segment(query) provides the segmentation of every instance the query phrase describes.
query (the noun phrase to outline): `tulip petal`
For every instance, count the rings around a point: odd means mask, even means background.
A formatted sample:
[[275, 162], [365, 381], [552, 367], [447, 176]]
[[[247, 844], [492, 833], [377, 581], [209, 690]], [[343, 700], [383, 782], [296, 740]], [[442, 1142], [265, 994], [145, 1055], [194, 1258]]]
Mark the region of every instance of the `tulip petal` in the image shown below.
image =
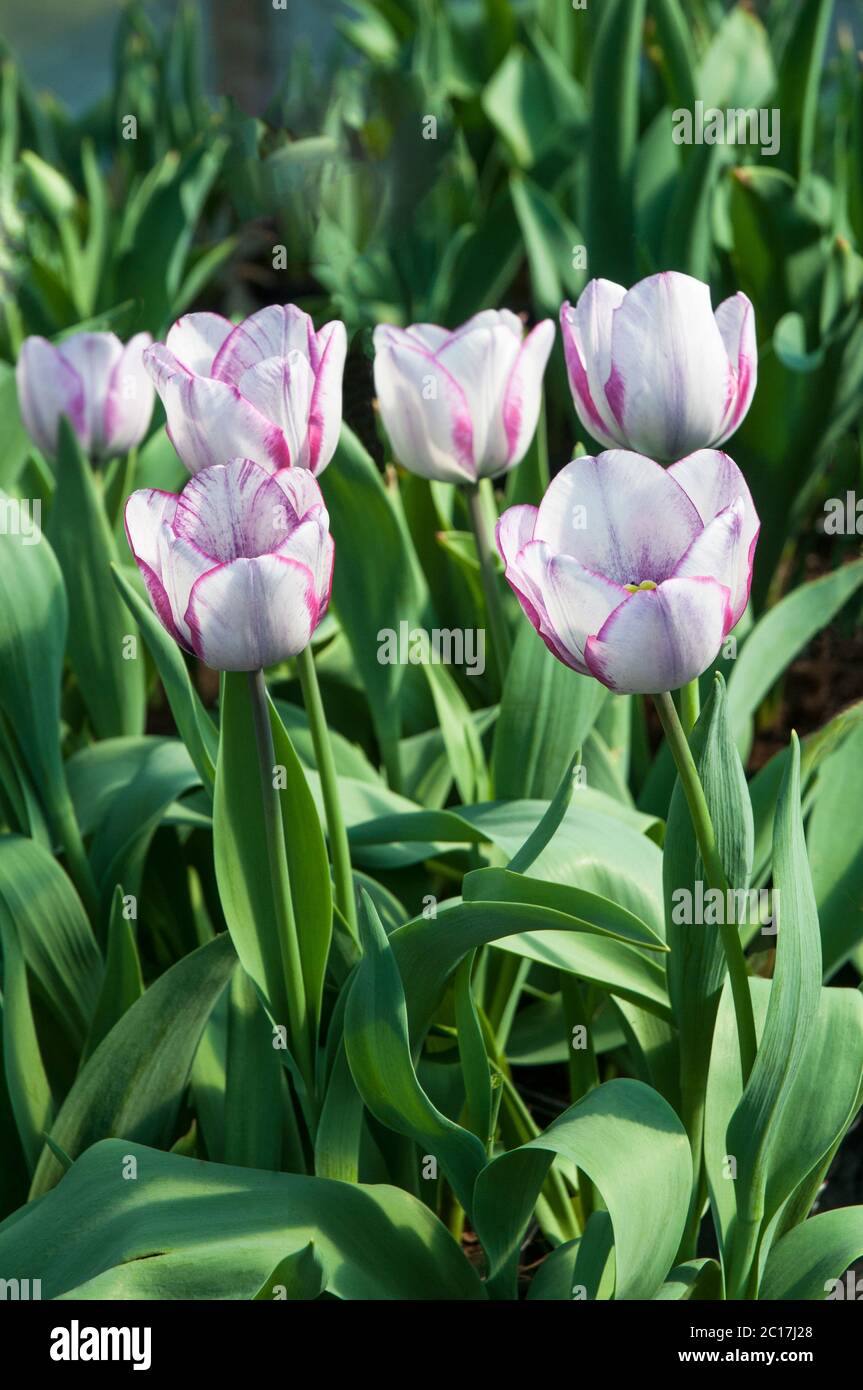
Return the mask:
[[585, 660], [590, 672], [610, 689], [618, 693], [654, 694], [679, 688], [705, 671], [717, 655], [726, 629], [730, 591], [711, 578], [667, 578], [657, 589], [634, 592], [610, 614], [597, 635], [589, 637], [585, 646]]
[[249, 459], [236, 459], [225, 465], [217, 465], [201, 471], [190, 480], [178, 500], [173, 526], [176, 535], [191, 543], [215, 564], [228, 562], [241, 557], [249, 558], [273, 551], [295, 526], [294, 516], [286, 510], [284, 493], [272, 475]]
[[257, 362], [241, 374], [237, 384], [242, 397], [266, 418], [277, 426], [286, 441], [291, 463], [294, 467], [310, 468], [310, 436], [309, 427], [315, 380], [308, 358], [299, 350], [292, 350], [283, 357], [271, 357]]
[[73, 334], [57, 346], [57, 351], [77, 375], [83, 385], [85, 419], [83, 433], [79, 436], [84, 450], [93, 457], [103, 457], [106, 448], [105, 427], [106, 402], [113, 373], [123, 354], [123, 345], [114, 333], [83, 332]]
[[193, 542], [181, 535], [177, 535], [171, 526], [164, 525], [158, 535], [160, 569], [162, 582], [169, 601], [180, 642], [190, 650], [194, 650], [191, 633], [187, 618], [187, 611], [192, 589], [197, 580], [218, 566], [213, 558], [205, 553]]
[[287, 500], [289, 511], [289, 520], [295, 526], [302, 520], [310, 516], [317, 516], [323, 525], [329, 526], [329, 518], [320, 488], [313, 475], [309, 470], [297, 468], [286, 468], [273, 475], [273, 480], [278, 484]]
[[466, 398], [472, 427], [473, 455], [474, 465], [478, 476], [492, 476], [506, 466], [510, 450], [510, 443], [505, 426], [503, 405], [506, 387], [519, 355], [520, 342], [509, 329], [496, 324], [489, 326], [478, 325], [469, 331], [463, 330], [452, 336], [436, 355], [435, 363], [444, 367], [458, 383]]
[[534, 531], [535, 539], [547, 541], [552, 552], [570, 554], [586, 569], [622, 585], [650, 580], [657, 584], [674, 573], [677, 562], [703, 528], [697, 508], [667, 470], [646, 457], [616, 449], [594, 457], [586, 456], [570, 461], [552, 481], [540, 505]]
[[174, 323], [165, 340], [165, 346], [185, 369], [195, 375], [210, 376], [216, 355], [227, 338], [233, 331], [233, 324], [222, 315], [207, 311], [184, 315]]
[[517, 598], [524, 613], [553, 655], [566, 664], [573, 664], [570, 653], [558, 638], [547, 610], [544, 589], [551, 552], [544, 543], [532, 539], [538, 508], [528, 505], [518, 505], [508, 509], [499, 520], [496, 530], [497, 546], [504, 560], [506, 579]]
[[543, 377], [554, 340], [554, 323], [550, 320], [544, 320], [529, 333], [521, 345], [506, 386], [503, 404], [503, 420], [507, 443], [507, 462], [512, 465], [521, 461], [535, 432], [541, 406]]
[[316, 341], [317, 360], [311, 363], [316, 374], [308, 418], [308, 442], [309, 468], [315, 473], [321, 473], [331, 459], [337, 445], [342, 421], [342, 385], [347, 346], [346, 326], [340, 321], [332, 321], [319, 331]]
[[156, 489], [140, 489], [128, 496], [124, 511], [124, 523], [128, 544], [148, 591], [154, 610], [165, 628], [175, 640], [182, 641], [173, 613], [169, 596], [162, 579], [162, 567], [160, 549], [160, 537], [164, 527], [170, 527], [175, 514], [178, 499], [176, 495]]
[[79, 439], [84, 440], [87, 422], [83, 382], [77, 372], [47, 339], [32, 335], [23, 341], [16, 365], [16, 383], [22, 419], [28, 433], [41, 451], [50, 457], [56, 453], [60, 417], [66, 415]]
[[577, 414], [582, 425], [598, 442], [609, 448], [625, 446], [626, 442], [605, 395], [605, 387], [612, 373], [611, 344], [613, 315], [626, 294], [625, 289], [616, 283], [602, 279], [589, 281], [574, 308], [565, 302], [561, 309], [560, 319], [569, 383]]
[[741, 613], [735, 613], [733, 605], [742, 551], [741, 540], [744, 511], [743, 499], [737, 498], [732, 504], [712, 520], [695, 540], [677, 565], [675, 572], [676, 577], [711, 577], [728, 589], [731, 599], [728, 622], [730, 628], [739, 618]]
[[559, 554], [552, 557], [546, 568], [544, 590], [545, 604], [556, 638], [570, 655], [569, 664], [583, 672], [587, 670], [584, 657], [585, 647], [588, 637], [600, 631], [609, 615], [628, 598], [628, 593], [622, 586], [589, 571], [568, 555]]
[[158, 343], [145, 351], [145, 361], [165, 407], [168, 433], [181, 460], [192, 474], [235, 457], [252, 459], [272, 472], [291, 463], [290, 453], [282, 431], [268, 420], [228, 382], [192, 375], [185, 371], [175, 357]]
[[319, 517], [315, 516], [304, 521], [284, 540], [275, 553], [306, 565], [313, 575], [315, 595], [320, 609], [317, 622], [326, 610], [331, 592], [335, 548], [333, 539]]
[[662, 272], [641, 281], [628, 292], [614, 314], [611, 339], [612, 373], [606, 385], [606, 398], [629, 446], [660, 460], [676, 459], [718, 438], [735, 385], [728, 357], [711, 305], [709, 287], [692, 277], [676, 272]]
[[222, 345], [213, 363], [212, 376], [239, 385], [243, 374], [259, 363], [271, 358], [281, 359], [293, 352], [300, 352], [311, 366], [317, 356], [316, 337], [312, 318], [294, 305], [271, 305], [249, 316], [233, 329]]
[[220, 670], [258, 670], [295, 655], [308, 645], [320, 611], [311, 571], [302, 563], [277, 554], [237, 560], [209, 571], [197, 580], [191, 591], [186, 616], [195, 652], [210, 667]]
[[734, 461], [724, 452], [704, 449], [696, 452], [672, 465], [667, 471], [683, 489], [694, 503], [705, 527], [739, 497], [744, 505], [736, 574], [732, 590], [733, 622], [737, 622], [745, 609], [750, 591], [755, 550], [760, 528], [760, 521], [749, 489], [744, 476]]
[[715, 314], [716, 322], [733, 371], [734, 385], [733, 391], [719, 437], [712, 442], [720, 444], [737, 429], [748, 411], [756, 387], [758, 359], [753, 305], [745, 294], [739, 292], [719, 304]]
[[146, 432], [152, 414], [154, 399], [154, 388], [144, 363], [143, 352], [153, 342], [149, 333], [140, 333], [132, 338], [124, 348], [111, 376], [104, 407], [103, 437], [107, 454], [122, 455], [140, 442]]
[[473, 434], [470, 411], [465, 394], [446, 366], [411, 342], [403, 340], [395, 347], [390, 337], [376, 330], [374, 371], [375, 387], [382, 416], [396, 459], [417, 475], [439, 480], [460, 483], [476, 481], [476, 473], [473, 462]]

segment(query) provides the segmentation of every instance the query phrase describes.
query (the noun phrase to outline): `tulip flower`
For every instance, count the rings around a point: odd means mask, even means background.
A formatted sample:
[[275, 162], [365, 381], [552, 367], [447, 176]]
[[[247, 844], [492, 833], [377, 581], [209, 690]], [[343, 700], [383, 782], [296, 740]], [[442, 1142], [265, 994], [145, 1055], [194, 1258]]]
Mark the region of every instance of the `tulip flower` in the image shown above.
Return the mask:
[[134, 491], [124, 509], [127, 538], [158, 618], [174, 639], [215, 670], [254, 671], [294, 656], [305, 648], [329, 604], [335, 546], [329, 534], [329, 519], [317, 483], [306, 469], [285, 469], [272, 474], [250, 459], [235, 459], [200, 471], [179, 495], [152, 489]]
[[111, 332], [82, 332], [73, 334], [56, 345], [37, 335], [23, 341], [16, 368], [17, 391], [23, 423], [34, 443], [47, 457], [56, 457], [60, 418], [66, 416], [85, 453], [95, 462], [126, 453], [143, 439], [152, 413], [154, 392], [143, 363], [143, 353], [152, 340], [148, 333], [137, 334], [125, 345]]
[[524, 337], [521, 320], [510, 311], [480, 311], [454, 332], [431, 324], [416, 324], [404, 330], [384, 324], [375, 328], [375, 386], [383, 420], [397, 460], [408, 470], [428, 479], [470, 485], [507, 470], [522, 460], [536, 428], [541, 402], [542, 378], [554, 339], [554, 323], [546, 319]]
[[634, 453], [616, 450], [572, 460], [553, 480], [538, 508], [525, 505], [508, 508], [498, 523], [497, 538], [507, 578], [528, 618], [557, 658], [582, 674], [592, 674], [614, 692], [652, 694], [677, 689], [701, 674], [714, 661], [724, 638], [741, 616], [748, 600], [759, 522], [749, 490], [738, 467], [726, 454], [708, 449], [696, 452], [668, 468]]
[[757, 353], [753, 307], [742, 292], [727, 299], [713, 313], [708, 285], [682, 273], [666, 272], [646, 278], [629, 290], [606, 280], [591, 280], [574, 307], [564, 302], [560, 316], [569, 381], [575, 407], [583, 428], [604, 447], [631, 449], [662, 461], [676, 460], [696, 450], [721, 444], [737, 429], [749, 409], [757, 380]]
[[144, 357], [167, 415], [167, 431], [182, 462], [193, 474], [234, 457], [251, 458], [271, 474], [290, 464], [320, 474], [335, 451], [341, 425], [343, 372], [346, 353], [345, 324], [333, 320], [316, 333], [311, 318], [294, 305], [271, 306], [253, 314], [235, 326], [217, 313], [193, 313], [180, 318], [170, 330], [164, 344], [153, 344]]

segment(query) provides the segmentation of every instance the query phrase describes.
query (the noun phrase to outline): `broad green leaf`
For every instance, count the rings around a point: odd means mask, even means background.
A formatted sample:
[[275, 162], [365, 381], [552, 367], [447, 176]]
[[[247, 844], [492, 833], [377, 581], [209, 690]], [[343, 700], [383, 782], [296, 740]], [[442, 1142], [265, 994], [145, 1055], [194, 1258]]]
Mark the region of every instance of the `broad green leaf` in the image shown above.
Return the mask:
[[368, 1109], [386, 1126], [415, 1140], [423, 1153], [436, 1156], [463, 1207], [470, 1212], [474, 1180], [485, 1162], [485, 1147], [473, 1133], [452, 1122], [435, 1107], [419, 1083], [411, 1056], [404, 988], [390, 944], [368, 896], [363, 894], [360, 915], [361, 936], [364, 953], [353, 980], [345, 1016], [345, 1050], [356, 1085]]
[[[824, 1212], [813, 1217], [786, 1234], [771, 1251], [767, 1261], [760, 1293], [761, 1299], [801, 1302], [840, 1297], [836, 1285], [845, 1271], [863, 1255], [863, 1204]], [[842, 1287], [841, 1296], [851, 1298], [853, 1294]]]
[[113, 586], [110, 567], [117, 559], [114, 542], [94, 474], [69, 423], [61, 420], [57, 466], [57, 485], [47, 531], [61, 568], [73, 617], [69, 627], [68, 646], [70, 659], [97, 738], [138, 734], [144, 730], [145, 666], [137, 650], [138, 634]]
[[35, 842], [19, 836], [0, 837], [0, 935], [5, 943], [7, 932], [15, 934], [29, 972], [37, 983], [55, 1022], [76, 1055], [81, 1052], [99, 992], [103, 970], [101, 956], [84, 910], [69, 879], [48, 851]]
[[768, 1182], [775, 1160], [773, 1143], [815, 1024], [820, 994], [821, 960], [819, 925], [808, 865], [800, 808], [799, 745], [792, 734], [792, 758], [781, 789], [774, 834], [774, 891], [779, 901], [776, 959], [764, 1031], [752, 1072], [727, 1130], [728, 1152], [734, 1155], [738, 1166], [735, 1187], [737, 1215], [731, 1260], [737, 1278], [744, 1276], [740, 1260], [748, 1260], [754, 1235], [764, 1217]]
[[427, 663], [422, 667], [430, 687], [444, 744], [458, 793], [463, 801], [470, 802], [484, 799], [489, 793], [487, 768], [480, 738], [469, 707], [456, 682], [446, 667]]
[[550, 883], [511, 870], [492, 867], [473, 871], [466, 876], [463, 883], [464, 902], [510, 902], [547, 908], [582, 922], [584, 930], [590, 931], [654, 951], [667, 951], [665, 941], [631, 913], [611, 900], [566, 884]]
[[[41, 1278], [43, 1298], [103, 1299], [252, 1299], [285, 1255], [312, 1242], [326, 1272], [328, 1291], [340, 1299], [387, 1299], [464, 1300], [485, 1298], [483, 1285], [445, 1228], [420, 1200], [389, 1186], [366, 1187], [292, 1174], [270, 1173], [197, 1161], [123, 1140], [103, 1141], [88, 1150], [50, 1194], [0, 1226], [0, 1267], [8, 1277]], [[139, 1182], [126, 1178], [129, 1158], [136, 1160]]]
[[493, 1273], [500, 1270], [516, 1251], [546, 1174], [555, 1155], [565, 1158], [585, 1172], [601, 1193], [613, 1226], [616, 1271], [615, 1300], [652, 1298], [672, 1267], [688, 1209], [692, 1176], [689, 1141], [674, 1111], [656, 1092], [636, 1081], [620, 1079], [603, 1084], [566, 1111], [536, 1139], [492, 1161], [477, 1180], [474, 1209], [476, 1227]]
[[276, 1300], [283, 1301], [307, 1301], [317, 1299], [325, 1287], [326, 1279], [325, 1272], [315, 1253], [314, 1242], [310, 1240], [306, 1246], [287, 1256], [278, 1264], [269, 1277], [253, 1297], [255, 1301]]
[[801, 0], [794, 25], [783, 52], [775, 103], [782, 111], [782, 140], [780, 157], [781, 165], [798, 178], [805, 176], [811, 167], [814, 153], [816, 126], [819, 114], [819, 96], [825, 56], [834, 8], [833, 0]]
[[374, 463], [352, 431], [344, 424], [335, 458], [321, 480], [339, 559], [334, 575], [333, 606], [344, 628], [369, 700], [376, 731], [386, 758], [395, 746], [401, 731], [400, 692], [407, 668], [403, 665], [379, 661], [381, 633], [388, 629], [398, 633], [400, 621], [417, 624], [424, 604], [423, 586], [407, 528]]
[[85, 1061], [117, 1022], [143, 994], [144, 988], [135, 934], [128, 916], [122, 888], [118, 884], [114, 892], [108, 926], [107, 952], [101, 989], [93, 1012], [83, 1057]]
[[[290, 1017], [266, 845], [261, 784], [247, 674], [226, 672], [223, 685], [221, 735], [214, 799], [214, 850], [217, 879], [225, 917], [243, 967], [258, 987], [274, 1022], [285, 1024]], [[315, 1035], [320, 1012], [324, 973], [332, 929], [332, 905], [329, 869], [319, 818], [302, 768], [275, 710], [270, 708], [276, 763], [272, 771], [281, 799], [292, 898], [299, 937], [307, 1003]]]
[[628, 284], [635, 278], [633, 185], [637, 148], [639, 112], [639, 70], [646, 0], [605, 0], [591, 63], [591, 103], [594, 114], [590, 127], [587, 210], [587, 231], [591, 274]]
[[[140, 1142], [169, 1143], [196, 1050], [208, 1016], [237, 962], [230, 938], [223, 934], [178, 962], [154, 982], [114, 1026], [82, 1068], [51, 1129], [51, 1139], [74, 1159], [97, 1140], [114, 1135]], [[61, 1176], [61, 1166], [48, 1148], [44, 1149], [34, 1176], [31, 1198], [52, 1189]]]
[[503, 949], [576, 974], [666, 1017], [671, 1015], [665, 990], [665, 972], [653, 959], [625, 943], [592, 934], [580, 920], [545, 907], [504, 902], [439, 903], [436, 917], [418, 917], [392, 932], [390, 940], [403, 980], [412, 1037], [416, 1042], [424, 1035], [447, 983], [466, 953], [490, 942], [499, 943]]
[[586, 738], [608, 693], [597, 680], [579, 675], [555, 659], [530, 625], [522, 622], [514, 647], [494, 736], [492, 768], [495, 791], [498, 798], [551, 798], [557, 789], [565, 769]]
[[768, 692], [798, 654], [818, 631], [827, 626], [863, 583], [863, 560], [857, 560], [791, 592], [772, 608], [758, 621], [747, 639], [735, 664], [728, 683], [728, 710], [734, 735], [742, 752], [748, 751], [751, 735], [749, 721]]
[[281, 1107], [282, 1068], [273, 1045], [273, 1034], [257, 992], [246, 972], [240, 967], [234, 971], [228, 988], [229, 995], [224, 1106], [224, 1161], [239, 1166], [279, 1171], [281, 1165], [282, 1142]]
[[46, 1131], [51, 1124], [55, 1108], [38, 1041], [31, 1004], [25, 959], [14, 922], [4, 924], [2, 940], [4, 964], [4, 986], [2, 1016], [3, 1030], [3, 1056], [7, 1089], [20, 1143], [30, 1172], [36, 1167]]
[[863, 819], [860, 815], [859, 769], [863, 758], [863, 725], [859, 725], [822, 764], [808, 830], [808, 852], [821, 929], [824, 972], [827, 979], [847, 960], [863, 937]]
[[461, 1070], [464, 1081], [467, 1125], [488, 1150], [493, 1142], [493, 1102], [492, 1079], [482, 1027], [473, 994], [471, 980], [474, 957], [472, 953], [461, 964], [456, 972], [454, 995], [455, 1019]]
[[141, 631], [160, 676], [177, 727], [204, 785], [208, 787], [213, 784], [217, 741], [217, 735], [212, 722], [191, 682], [185, 662], [179, 648], [166, 631], [146, 600], [139, 595], [124, 574], [116, 566], [113, 570], [114, 582], [122, 595]]

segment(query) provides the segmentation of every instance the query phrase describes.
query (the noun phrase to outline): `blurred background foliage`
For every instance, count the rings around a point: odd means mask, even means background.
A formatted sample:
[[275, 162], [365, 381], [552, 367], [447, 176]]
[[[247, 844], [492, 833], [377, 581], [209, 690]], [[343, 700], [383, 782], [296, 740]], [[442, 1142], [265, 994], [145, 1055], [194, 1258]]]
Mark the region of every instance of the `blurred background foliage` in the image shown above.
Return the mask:
[[[320, 5], [301, 0], [133, 5], [119, 10], [92, 0], [61, 18], [51, 2], [7, 18], [0, 80], [0, 271], [4, 289], [0, 341], [0, 487], [18, 475], [26, 443], [17, 421], [11, 364], [26, 333], [57, 334], [85, 322], [158, 334], [191, 306], [242, 314], [266, 302], [295, 300], [319, 317], [343, 317], [354, 342], [346, 380], [346, 417], [380, 460], [371, 405], [370, 328], [378, 320], [457, 323], [481, 308], [505, 303], [532, 318], [556, 312], [593, 275], [629, 282], [660, 269], [681, 269], [710, 282], [715, 302], [741, 288], [756, 304], [761, 379], [753, 407], [729, 448], [749, 478], [764, 524], [753, 600], [759, 608], [804, 576], [842, 559], [842, 543], [825, 548], [816, 527], [825, 499], [860, 485], [863, 392], [863, 78], [860, 4], [831, 0], [782, 0], [732, 4], [714, 0], [506, 0], [360, 0]], [[676, 145], [671, 112], [698, 100], [707, 106], [779, 108], [780, 152], [764, 157], [758, 146]], [[548, 378], [547, 427], [552, 471], [568, 459], [578, 438], [558, 341]], [[64, 91], [64, 67], [75, 73], [70, 106], [34, 88], [28, 67]], [[523, 501], [543, 480], [529, 464], [511, 476], [508, 489]], [[15, 61], [15, 33], [21, 49], [42, 55], [31, 64]], [[111, 43], [110, 75], [98, 57]]]

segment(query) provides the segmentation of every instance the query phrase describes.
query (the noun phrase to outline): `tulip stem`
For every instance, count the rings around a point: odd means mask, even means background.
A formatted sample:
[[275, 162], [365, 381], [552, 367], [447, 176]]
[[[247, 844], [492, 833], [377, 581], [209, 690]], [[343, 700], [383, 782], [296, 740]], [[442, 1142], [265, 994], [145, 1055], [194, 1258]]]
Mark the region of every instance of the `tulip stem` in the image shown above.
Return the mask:
[[[723, 893], [723, 901], [727, 901], [728, 883], [718, 847], [708, 805], [687, 738], [671, 695], [666, 692], [652, 696], [673, 755], [688, 807], [709, 887]], [[745, 1087], [752, 1069], [757, 1047], [748, 973], [737, 926], [733, 921], [723, 923], [720, 928], [730, 979], [737, 1026], [743, 1082]]]
[[700, 715], [700, 691], [699, 680], [695, 678], [680, 688], [679, 696], [680, 700], [680, 716], [684, 731], [688, 739]]
[[479, 482], [468, 485], [465, 489], [472, 528], [476, 546], [485, 601], [500, 678], [502, 683], [509, 664], [511, 646], [488, 534]]
[[288, 1021], [294, 1057], [312, 1099], [314, 1091], [314, 1077], [308, 1013], [287, 859], [281, 803], [278, 789], [274, 784], [275, 754], [267, 690], [263, 672], [258, 670], [248, 673], [255, 737], [260, 770], [265, 835], [274, 910], [290, 1017]]
[[320, 779], [333, 866], [336, 904], [347, 922], [353, 938], [358, 941], [356, 903], [348, 839], [342, 812], [338, 783], [330, 736], [322, 700], [311, 646], [307, 646], [299, 654], [296, 659], [305, 708], [309, 722], [316, 764]]

